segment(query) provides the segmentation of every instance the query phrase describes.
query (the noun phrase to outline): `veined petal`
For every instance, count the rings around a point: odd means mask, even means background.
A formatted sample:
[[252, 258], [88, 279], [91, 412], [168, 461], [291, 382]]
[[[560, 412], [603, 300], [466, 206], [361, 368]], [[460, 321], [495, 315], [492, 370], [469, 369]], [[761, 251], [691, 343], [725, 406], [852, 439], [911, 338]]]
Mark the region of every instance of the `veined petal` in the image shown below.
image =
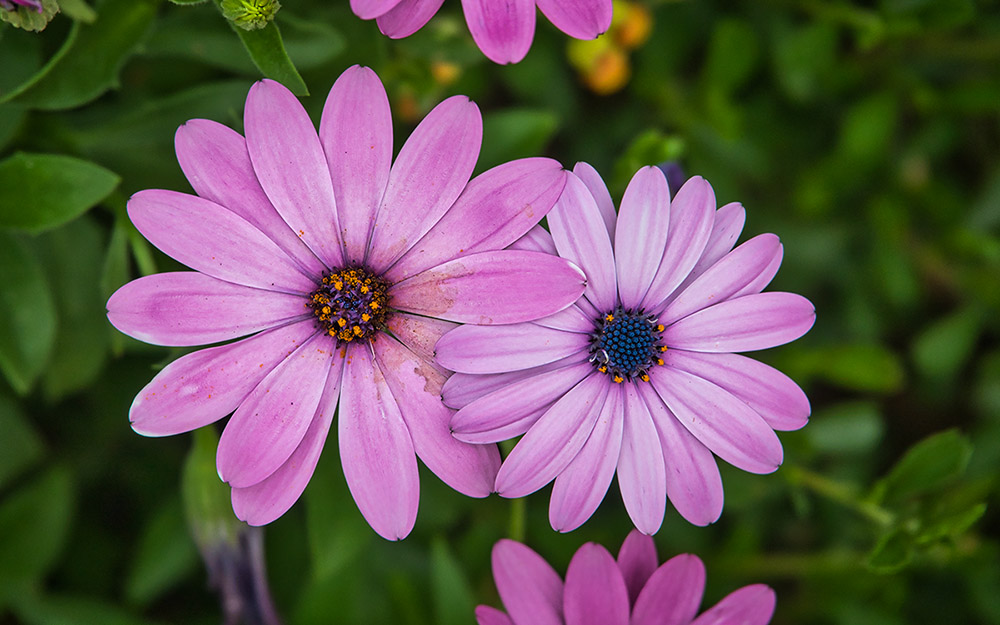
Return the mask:
[[420, 123], [404, 144], [393, 165], [372, 235], [369, 264], [373, 271], [382, 272], [398, 259], [429, 231], [453, 205], [468, 183], [479, 154], [482, 138], [482, 119], [477, 105], [464, 96], [454, 96], [437, 105]]
[[236, 411], [226, 426], [220, 439], [217, 455], [217, 468], [220, 478], [236, 489], [257, 484], [275, 472], [292, 454], [302, 440], [317, 411], [331, 365], [331, 359], [341, 357], [335, 353], [333, 342], [318, 335], [300, 346], [258, 384]]
[[616, 230], [617, 214], [613, 201], [605, 183], [597, 171], [589, 164], [585, 162], [577, 162], [572, 171], [587, 186], [597, 205], [608, 232], [610, 240], [614, 240]]
[[802, 336], [811, 328], [815, 320], [815, 310], [810, 301], [799, 295], [781, 292], [768, 292], [749, 295], [719, 303], [690, 315], [667, 327], [662, 336], [665, 343], [672, 348], [706, 352], [735, 352], [759, 350], [785, 344]]
[[531, 322], [540, 326], [568, 332], [580, 333], [589, 335], [593, 333], [595, 328], [595, 320], [584, 312], [575, 302], [574, 304], [556, 313]]
[[494, 579], [500, 597], [512, 621], [518, 625], [563, 625], [563, 583], [559, 576], [542, 557], [525, 545], [508, 539], [502, 539], [493, 546], [491, 561]]
[[395, 399], [372, 355], [368, 344], [359, 344], [349, 347], [344, 375], [338, 431], [341, 460], [349, 489], [363, 516], [377, 533], [388, 540], [398, 540], [406, 537], [414, 526], [419, 500], [419, 481], [415, 452], [408, 429]]
[[781, 247], [778, 237], [772, 234], [762, 234], [746, 242], [725, 256], [705, 272], [674, 299], [658, 317], [661, 324], [669, 325], [686, 316], [720, 302], [728, 300], [752, 283], [768, 269], [776, 256], [780, 259]]
[[493, 168], [472, 179], [451, 208], [424, 237], [387, 271], [386, 277], [393, 281], [398, 281], [445, 262], [471, 253], [497, 250], [507, 247], [535, 226], [549, 211], [563, 190], [567, 176], [558, 162], [548, 158], [527, 158], [509, 162]]
[[522, 60], [530, 48], [535, 28], [535, 0], [461, 0], [470, 32], [477, 45], [488, 58], [499, 64], [516, 63]]
[[587, 361], [589, 357], [589, 353], [578, 353], [554, 362], [537, 367], [497, 374], [483, 375], [460, 373], [455, 373], [448, 378], [442, 390], [442, 397], [446, 405], [455, 409], [463, 408], [473, 401], [513, 383], [530, 378], [551, 371]]
[[134, 280], [119, 288], [107, 302], [108, 320], [121, 332], [139, 340], [156, 345], [181, 346], [201, 345], [228, 340], [294, 321], [307, 318], [303, 297], [242, 286], [223, 281], [195, 272], [172, 272], [151, 275]]
[[393, 39], [405, 38], [415, 33], [427, 23], [436, 13], [442, 5], [444, 0], [401, 0], [394, 8], [376, 18], [376, 23], [383, 34]]
[[542, 252], [554, 255], [558, 255], [555, 245], [550, 233], [540, 225], [535, 225], [526, 233], [522, 237], [511, 243], [508, 249], [513, 249]]
[[632, 530], [627, 536], [620, 549], [617, 559], [618, 566], [622, 571], [625, 582], [629, 592], [630, 604], [634, 605], [636, 598], [659, 564], [655, 545], [651, 537], [636, 530]]
[[458, 326], [454, 323], [433, 318], [411, 315], [397, 311], [388, 318], [387, 325], [392, 334], [417, 355], [427, 362], [437, 366], [435, 359], [435, 344], [444, 334]]
[[655, 534], [662, 524], [667, 496], [663, 453], [647, 406], [638, 393], [635, 383], [626, 383], [624, 391], [624, 425], [622, 442], [617, 471], [619, 485], [626, 508], [637, 529], [646, 534]]
[[735, 299], [747, 295], [760, 293], [773, 279], [776, 275], [780, 267], [783, 256], [783, 249], [780, 245], [778, 249], [771, 259], [770, 263], [750, 282], [741, 289], [732, 295], [729, 299]]
[[604, 498], [614, 476], [621, 448], [623, 424], [622, 385], [614, 385], [610, 389], [590, 437], [576, 456], [556, 478], [550, 499], [549, 518], [551, 526], [557, 531], [566, 532], [576, 529], [590, 518]]
[[723, 509], [724, 495], [721, 477], [715, 458], [711, 451], [682, 425], [650, 386], [640, 387], [640, 392], [649, 408], [663, 451], [666, 475], [667, 496], [680, 515], [693, 525], [706, 526], [718, 520]]
[[350, 6], [355, 15], [363, 19], [372, 19], [384, 14], [394, 8], [402, 0], [350, 0]]
[[313, 475], [329, 431], [338, 402], [344, 358], [333, 358], [322, 395], [316, 412], [302, 440], [289, 458], [272, 474], [257, 484], [244, 488], [233, 488], [231, 498], [234, 512], [239, 519], [255, 526], [268, 524], [281, 516], [299, 499]]
[[416, 454], [432, 472], [457, 491], [472, 497], [484, 497], [492, 492], [496, 474], [500, 466], [500, 455], [496, 445], [473, 445], [459, 441], [452, 436], [449, 425], [453, 412], [441, 402], [441, 387], [444, 382], [444, 376], [399, 342], [384, 335], [379, 335], [374, 344], [377, 361], [409, 431]]
[[391, 289], [393, 305], [403, 311], [457, 322], [487, 325], [516, 323], [533, 320], [552, 314], [569, 306], [582, 294], [586, 281], [583, 273], [576, 266], [561, 258], [535, 252], [501, 250], [471, 254], [439, 265], [396, 284]]
[[633, 610], [632, 625], [689, 625], [696, 615], [704, 593], [706, 577], [704, 564], [697, 556], [690, 554], [680, 554], [667, 561], [654, 572], [638, 596]]
[[699, 616], [690, 625], [765, 625], [770, 622], [774, 612], [776, 603], [776, 597], [774, 591], [766, 585], [759, 584], [744, 587], [728, 595], [717, 604]]
[[547, 18], [560, 30], [570, 36], [579, 39], [593, 39], [609, 29], [612, 19], [612, 0], [536, 0], [538, 7]]
[[129, 217], [138, 230], [159, 249], [176, 260], [207, 275], [233, 283], [275, 291], [298, 293], [309, 293], [315, 288], [315, 281], [303, 273], [295, 262], [266, 235], [233, 212], [213, 202], [199, 197], [166, 190], [145, 190], [134, 194], [127, 204]]
[[274, 207], [298, 237], [329, 267], [343, 266], [343, 253], [332, 181], [323, 148], [312, 122], [296, 97], [281, 84], [271, 80], [262, 80], [251, 87], [245, 104], [244, 119], [247, 147], [258, 180]]
[[507, 614], [493, 607], [482, 605], [478, 605], [475, 610], [475, 614], [478, 625], [515, 625]]
[[732, 250], [741, 233], [745, 223], [745, 210], [741, 204], [734, 202], [720, 207], [716, 212], [713, 226], [704, 250], [702, 254], [684, 282], [675, 292], [679, 292], [710, 267]]
[[568, 567], [564, 590], [564, 611], [566, 625], [628, 625], [630, 608], [626, 586], [620, 570], [611, 554], [603, 547], [594, 543], [586, 543], [575, 553]]
[[547, 216], [553, 239], [560, 256], [575, 263], [583, 270], [587, 278], [587, 285], [584, 294], [599, 310], [613, 311], [617, 301], [617, 287], [615, 269], [615, 255], [602, 217], [592, 194], [583, 182], [574, 175], [568, 174], [566, 185], [560, 198]]
[[584, 379], [555, 403], [527, 432], [505, 459], [496, 478], [496, 491], [502, 496], [510, 498], [523, 496], [534, 492], [549, 483], [572, 461], [589, 437], [599, 416], [608, 392], [608, 381], [602, 376], [593, 374]]
[[525, 433], [540, 415], [539, 411], [560, 398], [587, 376], [594, 372], [593, 366], [587, 361], [578, 364], [561, 368], [510, 384], [494, 392], [479, 398], [458, 411], [452, 418], [451, 427], [454, 436], [460, 440], [475, 443], [497, 442]]
[[686, 371], [716, 384], [747, 404], [759, 414], [772, 429], [785, 431], [801, 429], [807, 422], [811, 411], [808, 398], [798, 385], [783, 373], [763, 363], [737, 354], [688, 352], [683, 350], [668, 350], [663, 356], [665, 365]]
[[579, 351], [586, 351], [590, 338], [583, 334], [556, 330], [528, 323], [510, 325], [494, 326], [462, 325], [443, 336], [437, 343], [436, 350], [438, 363], [450, 370], [476, 374], [486, 374], [525, 369], [550, 363]]
[[647, 166], [639, 170], [632, 178], [622, 199], [615, 237], [615, 263], [619, 295], [623, 307], [637, 310], [654, 278], [666, 245], [672, 209], [670, 199], [670, 191], [663, 173], [658, 167]]
[[201, 350], [185, 355], [166, 366], [136, 396], [129, 410], [129, 417], [134, 431], [147, 436], [165, 436], [193, 430], [216, 421], [235, 410], [259, 382], [297, 347], [316, 332], [311, 323], [296, 323], [266, 331], [231, 344]]
[[681, 424], [714, 453], [731, 464], [746, 471], [760, 474], [773, 472], [781, 464], [783, 455], [780, 442], [774, 432], [752, 408], [723, 389], [708, 381], [689, 373], [664, 366], [651, 371], [651, 382], [656, 392]]
[[329, 92], [321, 118], [319, 136], [330, 172], [347, 263], [352, 264], [364, 264], [371, 230], [388, 181], [392, 161], [393, 137], [391, 113], [386, 92], [378, 76], [369, 68], [355, 65], [342, 73]]
[[228, 127], [210, 120], [193, 119], [180, 126], [175, 135], [175, 148], [179, 164], [192, 187], [199, 196], [216, 203], [237, 214], [266, 235], [299, 264], [309, 278], [318, 279], [327, 268], [292, 231], [275, 209], [261, 187], [249, 157], [244, 137]]
[[666, 300], [685, 279], [702, 256], [713, 229], [716, 210], [714, 191], [709, 183], [697, 176], [688, 180], [676, 194], [671, 204], [669, 236], [656, 274], [641, 304], [644, 308], [656, 310], [662, 301]]

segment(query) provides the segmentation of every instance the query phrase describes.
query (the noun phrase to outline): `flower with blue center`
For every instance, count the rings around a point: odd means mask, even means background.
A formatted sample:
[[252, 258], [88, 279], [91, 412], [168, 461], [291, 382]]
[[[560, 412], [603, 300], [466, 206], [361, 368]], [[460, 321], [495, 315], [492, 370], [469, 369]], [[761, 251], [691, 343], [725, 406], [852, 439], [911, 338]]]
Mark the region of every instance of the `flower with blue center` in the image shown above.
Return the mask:
[[533, 322], [495, 327], [462, 326], [444, 335], [435, 346], [439, 364], [456, 372], [443, 387], [445, 403], [458, 410], [450, 424], [456, 438], [471, 443], [496, 442], [523, 435], [503, 463], [496, 480], [496, 491], [504, 497], [523, 497], [554, 481], [549, 512], [552, 527], [563, 532], [578, 528], [598, 508], [615, 474], [628, 512], [638, 530], [651, 535], [662, 525], [667, 498], [689, 522], [703, 526], [719, 519], [724, 495], [715, 456], [752, 473], [770, 473], [782, 463], [782, 447], [774, 431], [804, 427], [811, 409], [805, 394], [790, 378], [761, 362], [733, 353], [771, 348], [803, 336], [815, 321], [811, 302], [793, 293], [763, 292], [780, 267], [783, 248], [774, 234], [759, 235], [733, 249], [746, 217], [739, 203], [716, 208], [713, 188], [700, 176], [688, 180], [672, 198], [662, 170], [647, 166], [632, 177], [617, 214], [606, 186], [592, 166], [579, 163], [547, 219], [551, 233], [536, 227], [511, 248], [556, 254], [579, 265], [589, 277], [585, 291], [572, 307]]

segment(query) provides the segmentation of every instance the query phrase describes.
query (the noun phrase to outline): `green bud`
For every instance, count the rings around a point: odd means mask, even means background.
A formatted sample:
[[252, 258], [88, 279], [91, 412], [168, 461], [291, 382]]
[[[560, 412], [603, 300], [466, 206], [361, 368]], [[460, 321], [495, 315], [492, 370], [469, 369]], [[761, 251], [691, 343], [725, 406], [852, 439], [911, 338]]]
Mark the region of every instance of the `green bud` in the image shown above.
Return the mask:
[[257, 30], [266, 26], [274, 17], [281, 6], [279, 0], [221, 0], [221, 9], [225, 18], [244, 30]]
[[44, 29], [60, 9], [56, 0], [20, 0], [16, 2], [12, 0], [0, 0], [0, 21], [7, 22], [16, 27], [31, 31], [40, 31]]

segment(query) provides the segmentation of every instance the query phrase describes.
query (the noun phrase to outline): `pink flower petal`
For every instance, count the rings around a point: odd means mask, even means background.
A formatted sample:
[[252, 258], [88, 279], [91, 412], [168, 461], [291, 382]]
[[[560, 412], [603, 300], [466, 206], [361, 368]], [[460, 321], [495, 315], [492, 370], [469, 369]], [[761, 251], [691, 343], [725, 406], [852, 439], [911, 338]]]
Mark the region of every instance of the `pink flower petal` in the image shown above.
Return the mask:
[[319, 135], [329, 169], [337, 206], [338, 218], [345, 248], [346, 262], [350, 264], [364, 264], [371, 228], [375, 220], [389, 177], [393, 148], [392, 120], [387, 94], [378, 76], [369, 68], [355, 65], [342, 73], [331, 89], [324, 107], [320, 124]]
[[495, 167], [472, 179], [462, 194], [451, 208], [424, 237], [387, 271], [386, 277], [393, 281], [398, 281], [445, 262], [470, 253], [497, 250], [507, 247], [535, 226], [549, 211], [563, 190], [567, 176], [558, 162], [547, 158], [529, 158], [512, 161]]
[[809, 301], [800, 295], [781, 292], [769, 292], [745, 296], [720, 303], [692, 314], [667, 327], [661, 337], [669, 347], [704, 352], [735, 352], [759, 350], [785, 344], [802, 336], [811, 328], [815, 320], [815, 309]]
[[228, 340], [294, 321], [308, 319], [303, 297], [246, 287], [215, 279], [196, 272], [171, 272], [151, 275], [129, 282], [114, 293], [106, 304], [108, 319], [116, 329], [136, 339], [156, 345], [185, 346], [208, 344]]
[[699, 616], [690, 625], [765, 625], [771, 621], [775, 608], [776, 596], [773, 590], [762, 583], [744, 587], [728, 595], [717, 604]]
[[517, 323], [536, 319], [552, 314], [569, 306], [582, 294], [586, 281], [584, 275], [576, 266], [561, 258], [540, 253], [511, 250], [500, 250], [472, 254], [441, 264], [393, 286], [390, 292], [394, 307], [407, 312], [459, 322], [488, 325]]
[[413, 34], [423, 27], [436, 13], [442, 5], [444, 0], [402, 0], [392, 9], [376, 18], [376, 22], [380, 31], [385, 35], [393, 39], [405, 38]]
[[771, 266], [773, 259], [781, 256], [781, 245], [777, 236], [770, 234], [762, 234], [744, 243], [717, 262], [682, 292], [658, 316], [660, 323], [669, 325], [682, 318], [712, 305], [729, 299], [753, 282]]
[[548, 215], [547, 220], [560, 256], [577, 264], [587, 276], [587, 285], [584, 294], [600, 311], [612, 311], [617, 301], [617, 288], [615, 270], [615, 255], [601, 215], [593, 196], [583, 182], [574, 175], [570, 174], [562, 194]]
[[688, 625], [696, 615], [704, 593], [706, 577], [704, 564], [697, 556], [690, 554], [680, 554], [668, 560], [653, 573], [638, 596], [633, 610], [632, 625]]
[[540, 225], [535, 225], [526, 233], [522, 237], [510, 244], [509, 249], [513, 249], [542, 252], [554, 255], [558, 255], [554, 242], [549, 232]]
[[595, 322], [594, 318], [584, 313], [582, 309], [574, 303], [574, 304], [559, 312], [540, 319], [536, 320], [531, 323], [548, 328], [584, 334], [593, 334], [595, 327]]
[[780, 245], [777, 252], [772, 258], [770, 264], [761, 271], [756, 278], [730, 297], [729, 299], [733, 299], [747, 295], [760, 293], [763, 289], [767, 287], [776, 275], [780, 267], [783, 256], [783, 249]]
[[449, 425], [453, 412], [441, 402], [441, 388], [445, 377], [399, 342], [384, 335], [379, 335], [374, 344], [377, 361], [409, 431], [416, 454], [431, 471], [455, 490], [472, 497], [484, 497], [492, 492], [495, 477], [500, 465], [499, 451], [495, 445], [473, 445], [461, 442], [452, 436]]
[[231, 344], [201, 350], [185, 355], [166, 366], [136, 396], [130, 408], [129, 417], [134, 431], [147, 436], [165, 436], [193, 430], [216, 421], [234, 411], [260, 381], [298, 346], [317, 332], [311, 323], [296, 323], [266, 331]]
[[515, 625], [511, 619], [503, 612], [495, 608], [483, 605], [478, 605], [475, 610], [475, 614], [478, 625]]
[[619, 485], [626, 508], [637, 529], [646, 534], [655, 534], [662, 524], [666, 502], [666, 483], [663, 453], [648, 408], [636, 389], [635, 383], [626, 383], [624, 391], [624, 424], [622, 442], [617, 471]]
[[492, 570], [498, 593], [512, 621], [518, 625], [563, 625], [563, 583], [559, 576], [542, 557], [525, 545], [508, 539], [502, 539], [495, 544], [492, 551]]
[[609, 382], [601, 375], [593, 374], [583, 380], [552, 405], [527, 432], [505, 459], [496, 478], [496, 491], [502, 496], [510, 498], [523, 496], [534, 492], [552, 481], [574, 458], [590, 436], [608, 393]]
[[329, 368], [324, 390], [316, 411], [302, 440], [289, 458], [272, 474], [257, 484], [244, 488], [233, 488], [231, 498], [234, 512], [238, 518], [254, 526], [265, 525], [279, 518], [299, 499], [313, 475], [330, 428], [338, 402], [344, 359], [335, 357]]
[[423, 119], [404, 144], [393, 165], [374, 229], [368, 263], [373, 271], [382, 272], [407, 251], [436, 224], [466, 188], [478, 157], [482, 139], [482, 121], [478, 107], [465, 96], [454, 96], [440, 103]]
[[134, 194], [127, 204], [129, 217], [138, 230], [159, 249], [176, 260], [207, 275], [238, 284], [275, 291], [308, 293], [315, 289], [316, 281], [304, 274], [293, 260], [266, 235], [233, 212], [213, 202], [194, 196], [166, 190], [145, 190]]
[[733, 202], [717, 209], [712, 229], [708, 241], [702, 254], [684, 282], [677, 290], [678, 292], [732, 250], [741, 233], [745, 223], [745, 211], [741, 204]]
[[244, 119], [247, 147], [257, 178], [274, 207], [298, 237], [330, 268], [343, 266], [343, 253], [332, 181], [323, 148], [312, 122], [296, 97], [281, 84], [271, 80], [263, 80], [252, 85], [245, 104]]
[[487, 57], [498, 64], [517, 63], [525, 57], [532, 43], [535, 25], [535, 0], [462, 0], [466, 21], [474, 41]]
[[[437, 367], [435, 360], [435, 344], [447, 332], [457, 327], [454, 323], [433, 318], [411, 315], [397, 311], [390, 316], [387, 322], [387, 326], [391, 333], [417, 355], [425, 361]], [[443, 368], [439, 368], [442, 373], [447, 372]]]
[[460, 440], [473, 443], [497, 442], [523, 434], [541, 415], [548, 406], [560, 398], [587, 376], [595, 372], [593, 365], [588, 362], [561, 368], [513, 383], [478, 399], [458, 411], [452, 418], [451, 427], [454, 436]]
[[622, 390], [621, 384], [611, 387], [592, 432], [581, 450], [565, 469], [556, 477], [550, 499], [549, 518], [551, 526], [557, 531], [566, 532], [576, 529], [590, 518], [604, 498], [614, 476], [621, 446], [623, 423]]
[[642, 301], [642, 307], [654, 310], [682, 283], [702, 256], [713, 229], [716, 208], [714, 192], [709, 183], [702, 178], [697, 176], [688, 180], [677, 193], [671, 204], [669, 238], [657, 271], [648, 291]]
[[651, 371], [651, 382], [656, 392], [681, 424], [709, 449], [724, 460], [741, 469], [754, 473], [771, 473], [779, 467], [783, 456], [780, 442], [774, 432], [753, 409], [745, 403], [714, 384], [687, 372], [664, 366]]
[[372, 19], [384, 14], [396, 6], [402, 0], [350, 0], [350, 6], [355, 15], [363, 19]]
[[594, 543], [586, 543], [574, 554], [567, 571], [564, 592], [564, 612], [566, 625], [628, 625], [630, 608], [626, 586], [620, 570], [611, 554], [603, 547]]
[[590, 341], [587, 335], [541, 327], [530, 322], [510, 325], [496, 326], [463, 325], [443, 336], [436, 346], [437, 360], [443, 366], [452, 370], [476, 374], [499, 373], [539, 366], [553, 362], [580, 351], [586, 351]]
[[261, 382], [242, 403], [226, 426], [220, 439], [217, 455], [217, 467], [220, 478], [235, 488], [242, 488], [257, 484], [275, 472], [292, 454], [302, 440], [317, 411], [330, 368], [335, 357], [332, 341], [320, 334], [297, 348]]
[[396, 401], [380, 369], [376, 366], [367, 344], [356, 344], [349, 347], [344, 377], [338, 427], [340, 455], [348, 487], [364, 518], [379, 535], [389, 540], [398, 540], [406, 537], [414, 526], [419, 501], [419, 482], [415, 452], [411, 438]]
[[714, 456], [711, 451], [683, 426], [651, 387], [645, 386], [639, 389], [650, 411], [662, 448], [665, 462], [667, 495], [672, 504], [683, 518], [694, 525], [705, 526], [718, 520], [722, 511], [724, 500], [724, 492], [720, 473]]
[[589, 357], [589, 353], [578, 353], [558, 361], [537, 367], [521, 370], [488, 375], [481, 375], [458, 373], [451, 375], [445, 383], [441, 393], [445, 404], [456, 409], [463, 408], [473, 401], [513, 383], [530, 378], [551, 371], [587, 361]]
[[746, 403], [758, 413], [772, 429], [785, 431], [801, 429], [807, 422], [811, 411], [808, 398], [798, 385], [783, 373], [761, 362], [736, 354], [721, 353], [715, 354], [670, 350], [662, 356], [666, 365], [686, 371], [712, 382]]
[[175, 135], [175, 147], [179, 164], [197, 194], [224, 207], [240, 216], [266, 235], [299, 264], [306, 274], [314, 280], [320, 278], [326, 267], [293, 232], [272, 205], [260, 185], [249, 156], [244, 137], [228, 127], [213, 121], [193, 119], [180, 126]]
[[599, 174], [592, 166], [585, 162], [577, 162], [572, 171], [587, 186], [597, 205], [608, 232], [610, 240], [614, 240], [616, 228], [617, 214], [613, 201], [605, 183]]
[[632, 530], [627, 536], [620, 549], [617, 559], [617, 563], [623, 574], [624, 579], [629, 592], [630, 604], [634, 605], [636, 598], [659, 564], [655, 545], [651, 537], [636, 530]]
[[647, 166], [639, 170], [632, 178], [622, 199], [615, 237], [615, 261], [620, 299], [623, 306], [630, 309], [638, 309], [651, 284], [666, 246], [672, 209], [670, 199], [670, 191], [663, 173], [658, 167]]
[[593, 39], [609, 29], [612, 19], [612, 0], [537, 0], [537, 6], [548, 19], [560, 30], [570, 36], [579, 39]]

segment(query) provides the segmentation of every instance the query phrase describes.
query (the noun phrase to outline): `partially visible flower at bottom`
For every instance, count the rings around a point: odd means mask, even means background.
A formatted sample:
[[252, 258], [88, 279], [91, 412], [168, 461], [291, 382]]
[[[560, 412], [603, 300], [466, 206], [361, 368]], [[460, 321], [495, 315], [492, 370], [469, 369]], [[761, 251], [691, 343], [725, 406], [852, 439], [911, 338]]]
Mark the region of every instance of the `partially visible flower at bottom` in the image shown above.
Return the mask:
[[484, 605], [478, 606], [475, 613], [479, 625], [534, 625], [540, 623], [564, 625], [765, 625], [771, 621], [777, 597], [772, 589], [762, 584], [749, 585], [732, 592], [702, 614], [698, 613], [705, 587], [706, 573], [702, 560], [692, 554], [680, 554], [659, 566], [654, 541], [634, 529], [625, 540], [616, 559], [603, 547], [594, 543], [586, 543], [574, 555], [569, 565], [564, 582], [550, 565], [532, 549], [515, 541], [504, 539], [495, 544], [492, 554], [492, 567], [496, 586], [506, 612]]
[[14, 10], [16, 9], [15, 5], [23, 6], [34, 9], [37, 13], [43, 13], [43, 8], [41, 0], [0, 0], [0, 8], [8, 10]]

